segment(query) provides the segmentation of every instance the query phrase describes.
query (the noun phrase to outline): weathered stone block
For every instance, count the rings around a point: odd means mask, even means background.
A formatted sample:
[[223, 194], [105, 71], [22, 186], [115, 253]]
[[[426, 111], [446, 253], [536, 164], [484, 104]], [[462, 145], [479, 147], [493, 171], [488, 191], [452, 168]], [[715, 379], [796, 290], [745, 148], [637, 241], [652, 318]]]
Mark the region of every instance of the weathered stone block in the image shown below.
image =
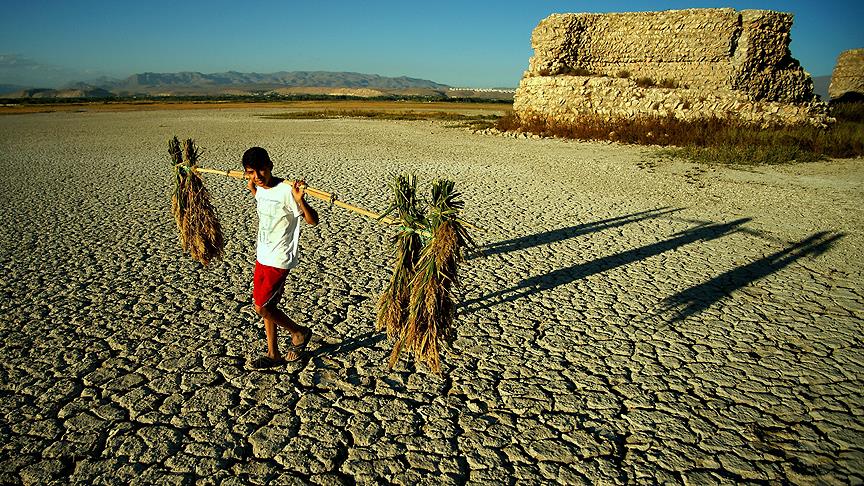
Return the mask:
[[514, 100], [514, 110], [521, 115], [536, 114], [566, 119], [586, 114], [600, 114], [613, 116], [668, 115], [684, 118], [737, 116], [743, 119], [760, 123], [806, 123], [823, 124], [827, 122], [826, 107], [814, 102], [812, 79], [791, 56], [789, 49], [792, 15], [768, 10], [746, 10], [739, 12], [728, 8], [675, 10], [659, 12], [554, 14], [541, 21], [531, 34], [534, 52]]
[[839, 56], [832, 74], [831, 83], [829, 87], [829, 95], [831, 99], [837, 99], [849, 94], [858, 95], [864, 98], [864, 48], [859, 48], [845, 51]]

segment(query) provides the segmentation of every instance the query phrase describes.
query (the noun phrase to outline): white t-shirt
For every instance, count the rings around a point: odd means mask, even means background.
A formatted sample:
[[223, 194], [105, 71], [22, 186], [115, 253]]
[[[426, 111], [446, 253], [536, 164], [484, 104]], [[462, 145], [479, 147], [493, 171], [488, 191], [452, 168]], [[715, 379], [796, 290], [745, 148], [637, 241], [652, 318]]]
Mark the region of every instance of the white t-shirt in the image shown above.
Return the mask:
[[300, 221], [299, 217], [302, 213], [292, 194], [292, 184], [288, 181], [283, 181], [270, 189], [257, 187], [255, 195], [259, 220], [259, 227], [257, 241], [257, 259], [259, 263], [273, 267], [285, 269], [293, 268], [297, 263], [299, 243]]

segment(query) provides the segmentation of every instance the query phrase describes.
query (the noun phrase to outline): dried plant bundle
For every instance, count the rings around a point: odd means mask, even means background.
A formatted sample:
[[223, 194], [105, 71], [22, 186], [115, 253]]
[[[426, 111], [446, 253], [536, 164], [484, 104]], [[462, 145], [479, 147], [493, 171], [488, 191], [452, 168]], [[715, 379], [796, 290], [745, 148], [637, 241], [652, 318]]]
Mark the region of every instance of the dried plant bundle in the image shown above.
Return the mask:
[[389, 362], [390, 368], [394, 366], [403, 350], [410, 352], [421, 362], [425, 362], [433, 372], [440, 373], [440, 354], [441, 344], [452, 340], [454, 333], [454, 320], [455, 300], [452, 289], [459, 284], [458, 271], [459, 264], [464, 260], [464, 251], [475, 246], [465, 227], [458, 218], [459, 213], [464, 205], [452, 181], [440, 180], [433, 183], [429, 210], [423, 221], [426, 231], [430, 232], [431, 238], [422, 249], [413, 267], [413, 274], [408, 283], [407, 305], [399, 308], [401, 318], [396, 332], [388, 327], [388, 336], [396, 340]]
[[422, 237], [418, 230], [423, 226], [424, 218], [417, 201], [416, 192], [416, 178], [403, 175], [395, 177], [391, 185], [393, 196], [390, 206], [382, 214], [381, 219], [394, 212], [402, 225], [393, 240], [395, 251], [395, 262], [391, 279], [378, 301], [377, 308], [377, 326], [379, 330], [386, 330], [388, 337], [393, 339], [400, 335], [407, 317], [408, 298], [410, 293], [409, 285], [414, 273], [414, 268], [423, 245]]
[[179, 233], [182, 249], [194, 259], [205, 265], [222, 257], [224, 248], [224, 238], [215, 208], [210, 201], [209, 193], [195, 170], [200, 151], [192, 139], [185, 140], [182, 147], [176, 136], [168, 142], [168, 148], [176, 178], [176, 184], [172, 199], [172, 211]]

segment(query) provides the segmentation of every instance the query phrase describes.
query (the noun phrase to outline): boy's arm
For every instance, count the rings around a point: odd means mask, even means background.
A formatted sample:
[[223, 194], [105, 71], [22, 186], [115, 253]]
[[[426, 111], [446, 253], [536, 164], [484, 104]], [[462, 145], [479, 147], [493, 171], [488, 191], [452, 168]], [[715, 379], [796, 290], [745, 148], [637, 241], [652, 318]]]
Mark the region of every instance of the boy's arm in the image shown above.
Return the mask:
[[302, 213], [303, 217], [307, 224], [313, 226], [318, 224], [319, 220], [318, 214], [315, 209], [308, 205], [304, 198], [305, 192], [305, 181], [299, 180], [294, 180], [292, 187], [292, 194]]
[[253, 197], [256, 195], [257, 189], [252, 179], [250, 178], [248, 179], [247, 180], [247, 187], [251, 193]]

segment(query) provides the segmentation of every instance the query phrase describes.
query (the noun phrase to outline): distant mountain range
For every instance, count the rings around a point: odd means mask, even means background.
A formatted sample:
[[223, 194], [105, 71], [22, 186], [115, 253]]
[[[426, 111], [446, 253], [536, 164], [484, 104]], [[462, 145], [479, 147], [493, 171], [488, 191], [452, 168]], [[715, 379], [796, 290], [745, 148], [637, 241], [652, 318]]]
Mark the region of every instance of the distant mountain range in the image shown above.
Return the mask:
[[447, 85], [428, 80], [406, 77], [387, 77], [371, 74], [348, 72], [302, 71], [265, 73], [230, 72], [205, 74], [198, 72], [154, 73], [150, 72], [133, 75], [121, 80], [102, 79], [90, 83], [76, 82], [59, 89], [0, 85], [0, 96], [16, 98], [103, 98], [115, 96], [197, 96], [283, 94], [324, 94], [370, 96], [379, 96], [391, 94], [426, 95], [442, 95], [451, 88]]
[[[0, 97], [13, 98], [107, 98], [115, 96], [199, 96], [281, 94], [316, 94], [369, 97], [392, 95], [402, 95], [512, 99], [512, 90], [491, 90], [453, 89], [447, 85], [428, 80], [408, 77], [387, 77], [371, 74], [348, 72], [306, 71], [286, 71], [271, 73], [244, 73], [229, 70], [228, 72], [206, 74], [198, 72], [154, 73], [149, 72], [133, 75], [121, 80], [104, 78], [95, 81], [72, 83], [59, 89], [51, 89], [4, 84], [0, 84]], [[814, 76], [814, 93], [828, 101], [828, 87], [831, 76]]]
[[307, 71], [281, 72], [264, 74], [229, 71], [224, 73], [204, 74], [197, 72], [159, 73], [150, 73], [136, 74], [111, 86], [100, 86], [115, 91], [196, 86], [201, 87], [226, 87], [230, 86], [259, 87], [326, 87], [398, 89], [417, 88], [447, 89], [446, 85], [427, 80], [405, 77], [384, 77], [377, 75], [347, 72]]
[[814, 93], [820, 96], [823, 101], [828, 101], [829, 99], [828, 90], [832, 76], [828, 75], [826, 76], [813, 76], [812, 78], [814, 85]]

